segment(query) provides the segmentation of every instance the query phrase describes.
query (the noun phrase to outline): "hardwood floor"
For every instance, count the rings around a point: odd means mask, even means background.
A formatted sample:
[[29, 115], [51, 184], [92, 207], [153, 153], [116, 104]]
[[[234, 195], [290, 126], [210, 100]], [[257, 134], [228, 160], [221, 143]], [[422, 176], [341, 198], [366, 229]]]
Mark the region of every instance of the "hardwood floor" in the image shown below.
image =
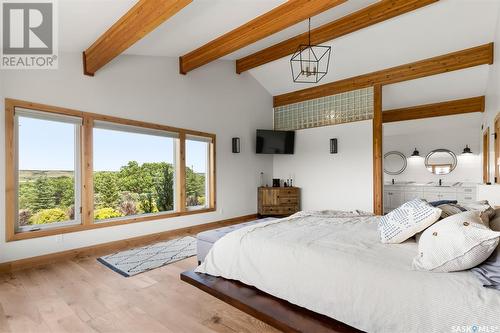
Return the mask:
[[0, 332], [136, 332], [279, 332], [268, 325], [197, 289], [181, 281], [178, 274], [196, 266], [196, 258], [191, 258], [129, 278], [125, 278], [105, 267], [96, 261], [96, 257], [92, 256], [48, 265], [26, 270], [0, 275]]

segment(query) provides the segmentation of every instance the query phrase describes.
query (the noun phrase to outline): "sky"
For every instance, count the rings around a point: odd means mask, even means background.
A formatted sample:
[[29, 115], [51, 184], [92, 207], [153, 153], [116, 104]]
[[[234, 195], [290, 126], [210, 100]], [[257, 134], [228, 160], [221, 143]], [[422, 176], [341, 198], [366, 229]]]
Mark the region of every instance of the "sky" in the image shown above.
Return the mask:
[[[19, 117], [19, 170], [74, 170], [74, 150], [75, 138], [74, 125], [70, 124], [29, 118]], [[173, 163], [174, 157], [174, 139], [157, 136], [100, 129], [94, 129], [94, 171], [117, 171], [129, 161], [136, 161], [140, 164], [147, 162], [164, 162]], [[194, 168], [194, 172], [206, 172], [206, 143], [186, 140], [186, 165]]]

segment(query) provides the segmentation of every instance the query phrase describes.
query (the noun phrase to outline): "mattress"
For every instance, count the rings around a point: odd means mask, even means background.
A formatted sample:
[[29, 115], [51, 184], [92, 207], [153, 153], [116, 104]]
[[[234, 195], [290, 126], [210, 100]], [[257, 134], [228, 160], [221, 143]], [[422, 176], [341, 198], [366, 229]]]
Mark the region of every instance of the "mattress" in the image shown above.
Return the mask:
[[449, 273], [435, 273], [415, 271], [412, 267], [412, 260], [417, 252], [417, 245], [413, 239], [400, 244], [380, 244], [377, 228], [379, 218], [358, 212], [302, 212], [285, 219], [266, 222], [246, 227], [227, 234], [215, 243], [204, 261], [195, 271], [207, 274], [237, 280], [295, 304], [325, 315], [367, 332], [500, 332], [500, 292], [483, 287], [477, 278], [469, 271]]

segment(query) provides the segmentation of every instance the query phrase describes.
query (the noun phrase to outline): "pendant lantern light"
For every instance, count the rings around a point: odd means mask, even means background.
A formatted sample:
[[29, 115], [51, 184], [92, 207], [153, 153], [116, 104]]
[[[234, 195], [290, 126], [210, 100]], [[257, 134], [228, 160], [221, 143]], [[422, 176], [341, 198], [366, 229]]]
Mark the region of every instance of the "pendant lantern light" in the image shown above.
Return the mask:
[[293, 81], [297, 83], [317, 83], [328, 73], [331, 51], [331, 47], [322, 45], [311, 45], [311, 20], [309, 17], [308, 43], [307, 45], [301, 44], [293, 55], [290, 61]]

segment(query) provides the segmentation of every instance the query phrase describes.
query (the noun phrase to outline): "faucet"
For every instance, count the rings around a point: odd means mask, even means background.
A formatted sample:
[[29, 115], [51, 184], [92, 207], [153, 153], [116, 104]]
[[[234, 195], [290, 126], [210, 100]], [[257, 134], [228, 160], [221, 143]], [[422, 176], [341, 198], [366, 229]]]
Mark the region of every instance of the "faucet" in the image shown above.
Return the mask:
[[393, 178], [392, 180], [392, 184], [394, 185], [395, 184], [395, 180]]
[[442, 186], [442, 179], [439, 179], [439, 186]]

